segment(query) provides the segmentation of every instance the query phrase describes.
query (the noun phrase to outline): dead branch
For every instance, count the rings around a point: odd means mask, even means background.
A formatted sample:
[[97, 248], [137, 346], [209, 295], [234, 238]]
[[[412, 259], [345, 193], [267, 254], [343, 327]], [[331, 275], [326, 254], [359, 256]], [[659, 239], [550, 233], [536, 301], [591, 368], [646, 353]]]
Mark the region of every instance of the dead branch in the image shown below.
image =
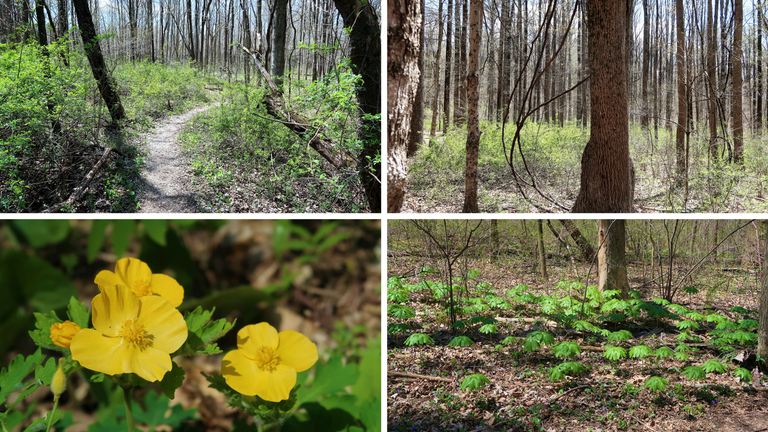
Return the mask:
[[80, 199], [87, 189], [88, 186], [94, 177], [96, 172], [98, 171], [107, 159], [109, 155], [113, 150], [112, 148], [107, 148], [101, 158], [86, 176], [84, 182], [79, 186], [75, 190], [69, 198], [64, 202], [53, 206], [42, 211], [44, 213], [48, 213], [57, 212], [63, 208], [68, 206], [72, 206], [76, 201]]
[[416, 379], [424, 379], [428, 380], [437, 381], [448, 382], [453, 383], [453, 380], [449, 378], [438, 377], [426, 375], [422, 375], [410, 373], [402, 372], [391, 371], [387, 371], [388, 376], [409, 378]]

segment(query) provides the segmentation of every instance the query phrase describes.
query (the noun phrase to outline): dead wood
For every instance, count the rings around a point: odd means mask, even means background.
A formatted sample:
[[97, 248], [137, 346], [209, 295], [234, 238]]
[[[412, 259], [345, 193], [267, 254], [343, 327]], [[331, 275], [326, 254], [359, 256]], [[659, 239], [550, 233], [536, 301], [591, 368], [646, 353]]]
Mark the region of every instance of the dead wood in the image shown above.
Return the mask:
[[75, 202], [80, 199], [87, 189], [88, 185], [92, 180], [97, 172], [105, 162], [110, 154], [114, 150], [111, 148], [107, 148], [101, 158], [86, 176], [83, 183], [75, 189], [75, 190], [65, 202], [53, 206], [42, 211], [44, 213], [48, 213], [57, 212], [65, 207], [74, 205]]
[[416, 379], [423, 379], [435, 381], [450, 382], [452, 384], [453, 380], [449, 378], [438, 377], [426, 375], [422, 375], [404, 372], [388, 371], [387, 374], [388, 376], [409, 378]]
[[265, 94], [262, 101], [268, 112], [273, 118], [287, 127], [298, 136], [308, 140], [307, 145], [315, 150], [337, 170], [354, 167], [356, 162], [339, 148], [340, 144], [333, 140], [325, 137], [321, 128], [316, 128], [306, 124], [294, 113], [287, 109], [280, 92], [269, 74], [261, 62], [259, 53], [251, 51], [244, 46], [240, 45], [244, 52], [249, 54], [270, 88], [271, 93]]

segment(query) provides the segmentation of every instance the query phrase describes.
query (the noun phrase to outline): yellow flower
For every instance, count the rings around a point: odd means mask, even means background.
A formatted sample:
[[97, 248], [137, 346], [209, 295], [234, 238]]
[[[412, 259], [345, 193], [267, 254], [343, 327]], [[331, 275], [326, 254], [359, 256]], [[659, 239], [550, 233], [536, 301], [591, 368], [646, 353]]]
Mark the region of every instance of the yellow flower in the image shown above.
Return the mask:
[[51, 389], [54, 395], [54, 398], [57, 399], [61, 396], [66, 389], [66, 375], [63, 370], [63, 358], [60, 357], [57, 370], [55, 373], [51, 383]]
[[105, 269], [96, 276], [95, 281], [101, 291], [105, 286], [124, 285], [128, 287], [139, 297], [154, 295], [158, 295], [169, 301], [173, 307], [178, 307], [182, 302], [184, 295], [183, 287], [174, 279], [169, 276], [162, 274], [153, 274], [147, 264], [136, 258], [124, 258], [117, 261], [114, 273]]
[[61, 323], [54, 323], [50, 329], [50, 337], [55, 345], [65, 348], [70, 348], [71, 339], [82, 329], [78, 325], [68, 320]]
[[228, 385], [241, 394], [252, 396], [256, 395], [265, 400], [275, 402], [288, 399], [291, 390], [296, 382], [296, 374], [310, 368], [318, 359], [317, 347], [305, 336], [295, 331], [285, 331], [278, 333], [276, 329], [267, 323], [244, 326], [238, 333], [238, 349], [231, 351], [224, 356], [222, 363], [222, 373]]
[[181, 314], [164, 298], [157, 296], [138, 297], [128, 288], [122, 285], [102, 287], [102, 293], [95, 296], [92, 302], [93, 325], [95, 329], [83, 329], [72, 339], [71, 346], [72, 358], [80, 363], [83, 367], [110, 375], [126, 373], [134, 373], [148, 381], [159, 381], [172, 367], [172, 362], [169, 354], [180, 348], [187, 338], [187, 325]]

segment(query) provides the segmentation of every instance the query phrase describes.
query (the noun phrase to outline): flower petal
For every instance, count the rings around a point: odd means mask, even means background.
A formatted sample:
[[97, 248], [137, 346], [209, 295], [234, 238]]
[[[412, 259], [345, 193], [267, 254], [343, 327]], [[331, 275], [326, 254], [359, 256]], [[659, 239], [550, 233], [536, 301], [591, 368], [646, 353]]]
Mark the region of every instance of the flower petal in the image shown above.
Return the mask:
[[312, 343], [307, 337], [297, 331], [288, 330], [279, 333], [279, 337], [280, 341], [276, 353], [279, 356], [281, 365], [285, 365], [294, 369], [299, 373], [308, 369], [318, 361], [318, 353], [316, 344]]
[[258, 324], [245, 326], [238, 332], [237, 343], [239, 348], [244, 351], [247, 356], [252, 357], [260, 347], [265, 346], [272, 348], [273, 350], [278, 348], [279, 342], [278, 331], [268, 323], [263, 322]]
[[139, 298], [129, 289], [125, 285], [104, 286], [101, 293], [97, 295], [92, 299], [92, 322], [95, 329], [107, 336], [117, 336], [124, 320], [134, 320], [139, 312], [140, 303]]
[[128, 344], [129, 346], [123, 358], [122, 367], [126, 373], [135, 373], [144, 379], [150, 382], [158, 381], [162, 380], [166, 372], [170, 371], [172, 367], [172, 362], [169, 354], [160, 350], [150, 347], [142, 350], [135, 346]]
[[124, 258], [117, 261], [115, 269], [115, 273], [117, 277], [123, 280], [128, 287], [133, 287], [133, 284], [142, 280], [148, 283], [151, 281], [152, 277], [151, 271], [148, 265], [139, 259], [133, 258]]
[[110, 375], [114, 375], [124, 373], [122, 365], [128, 343], [124, 345], [122, 337], [108, 337], [95, 330], [86, 328], [78, 332], [73, 338], [70, 347], [73, 359], [79, 362], [81, 366], [94, 371], [101, 372]]
[[254, 396], [258, 390], [255, 384], [254, 378], [262, 373], [254, 361], [245, 356], [243, 350], [236, 349], [231, 351], [224, 356], [221, 367], [222, 374], [230, 387], [243, 395]]
[[164, 274], [153, 274], [151, 278], [151, 288], [153, 292], [169, 301], [173, 307], [177, 307], [182, 303], [184, 295], [184, 289], [176, 280], [171, 277]]
[[180, 312], [171, 305], [168, 301], [161, 297], [157, 296], [145, 296], [139, 298], [141, 307], [135, 324], [144, 326], [147, 333], [152, 339], [152, 348], [159, 350], [167, 354], [173, 353], [184, 344], [187, 338], [188, 334], [187, 324]]
[[293, 368], [280, 364], [273, 372], [264, 372], [252, 378], [257, 391], [256, 395], [267, 401], [278, 402], [289, 398], [291, 390], [296, 383], [296, 372]]
[[125, 285], [125, 282], [120, 279], [117, 275], [111, 271], [107, 270], [101, 270], [97, 275], [94, 281], [98, 286], [101, 292], [103, 287], [117, 285]]

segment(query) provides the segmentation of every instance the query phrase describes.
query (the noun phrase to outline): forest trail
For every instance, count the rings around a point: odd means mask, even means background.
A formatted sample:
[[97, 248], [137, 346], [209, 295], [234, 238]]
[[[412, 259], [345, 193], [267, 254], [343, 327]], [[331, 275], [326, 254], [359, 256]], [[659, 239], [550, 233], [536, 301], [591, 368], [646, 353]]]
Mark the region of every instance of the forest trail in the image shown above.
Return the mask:
[[139, 213], [190, 213], [197, 212], [187, 173], [188, 170], [178, 142], [179, 135], [185, 123], [192, 119], [198, 114], [219, 105], [216, 103], [198, 107], [186, 113], [168, 117], [156, 126], [155, 130], [145, 136], [148, 153], [142, 175], [146, 188], [141, 192]]

